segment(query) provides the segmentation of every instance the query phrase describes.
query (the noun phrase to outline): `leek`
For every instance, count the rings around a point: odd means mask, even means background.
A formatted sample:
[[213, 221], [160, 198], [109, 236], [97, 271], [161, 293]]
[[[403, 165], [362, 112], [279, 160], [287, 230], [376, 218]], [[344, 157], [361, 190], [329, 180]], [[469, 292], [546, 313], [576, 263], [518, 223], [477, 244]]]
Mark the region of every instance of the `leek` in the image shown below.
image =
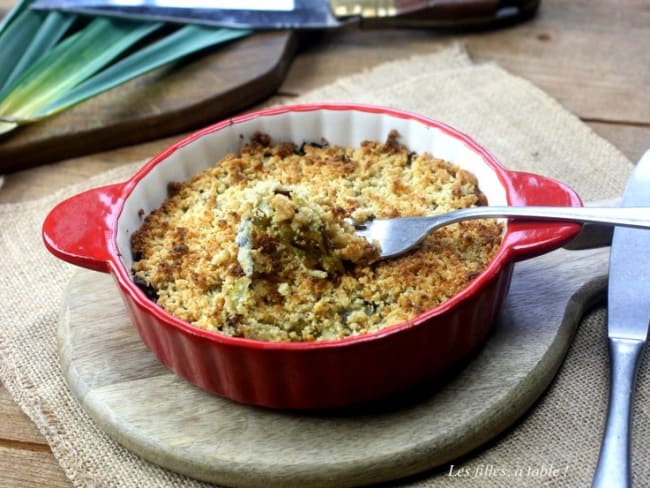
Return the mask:
[[134, 53], [108, 68], [96, 76], [77, 86], [51, 103], [36, 115], [40, 117], [51, 115], [98, 94], [142, 74], [194, 52], [200, 49], [241, 37], [247, 34], [242, 30], [209, 28], [195, 25], [187, 25], [174, 33]]
[[[20, 29], [21, 35], [27, 35], [24, 49], [20, 43], [15, 43], [14, 47], [21, 49], [22, 55], [16, 58], [14, 63], [1, 59], [3, 53], [0, 49], [0, 66], [14, 66], [13, 70], [1, 71], [7, 76], [4, 80], [0, 78], [0, 99], [6, 94], [13, 85], [14, 81], [38, 59], [52, 48], [61, 38], [69, 28], [76, 18], [72, 15], [68, 15], [57, 12], [51, 12], [43, 19], [37, 17], [43, 16], [41, 12], [29, 12], [36, 15], [25, 16], [36, 21], [37, 30], [33, 29]], [[8, 35], [7, 43], [13, 39]], [[6, 45], [0, 39], [0, 46]], [[6, 49], [7, 54], [10, 49]]]
[[[18, 2], [0, 24], [0, 134], [7, 133], [21, 125], [34, 122], [59, 112], [143, 74], [203, 49], [230, 41], [250, 34], [249, 30], [190, 25], [175, 27], [159, 22], [132, 21], [102, 17], [92, 18], [56, 12], [37, 12], [29, 9], [30, 0]], [[164, 26], [170, 32], [164, 36], [156, 35]]]

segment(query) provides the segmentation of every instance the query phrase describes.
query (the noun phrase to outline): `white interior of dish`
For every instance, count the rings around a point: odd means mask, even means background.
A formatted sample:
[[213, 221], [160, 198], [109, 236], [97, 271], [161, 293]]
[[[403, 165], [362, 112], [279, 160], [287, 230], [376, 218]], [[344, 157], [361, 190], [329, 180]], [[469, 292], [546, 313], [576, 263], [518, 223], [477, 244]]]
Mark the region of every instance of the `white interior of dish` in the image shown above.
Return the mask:
[[227, 153], [234, 152], [256, 132], [268, 133], [276, 142], [291, 141], [299, 145], [304, 142], [318, 142], [323, 138], [332, 145], [355, 146], [366, 140], [384, 141], [391, 130], [396, 129], [400, 135], [400, 141], [412, 151], [430, 153], [434, 156], [454, 163], [473, 173], [478, 179], [480, 188], [487, 197], [490, 205], [507, 205], [506, 193], [496, 174], [483, 158], [464, 142], [438, 128], [429, 126], [417, 120], [397, 117], [390, 114], [345, 110], [322, 110], [291, 112], [254, 118], [210, 133], [180, 148], [153, 168], [136, 186], [126, 201], [118, 222], [117, 245], [126, 267], [130, 269], [132, 262], [130, 235], [142, 225], [141, 210], [147, 214], [159, 207], [167, 196], [167, 183], [185, 181], [202, 170], [212, 166]]

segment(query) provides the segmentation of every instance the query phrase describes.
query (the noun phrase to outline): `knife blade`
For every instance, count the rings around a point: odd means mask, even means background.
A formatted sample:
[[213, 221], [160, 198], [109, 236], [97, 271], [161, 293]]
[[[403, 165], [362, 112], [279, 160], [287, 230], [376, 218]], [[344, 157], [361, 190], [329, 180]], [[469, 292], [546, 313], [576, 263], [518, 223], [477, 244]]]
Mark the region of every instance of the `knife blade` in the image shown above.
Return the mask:
[[[646, 341], [650, 316], [650, 233], [636, 229], [617, 227], [614, 231], [609, 269], [608, 314], [608, 336], [635, 340]], [[650, 151], [648, 151], [634, 169], [625, 191], [622, 203], [622, 207], [638, 207], [650, 204]]]
[[185, 23], [192, 23], [234, 28], [242, 28], [264, 30], [291, 29], [331, 29], [355, 22], [363, 26], [390, 27], [453, 28], [504, 25], [531, 17], [537, 10], [540, 0], [298, 0], [70, 0], [36, 0], [29, 7], [38, 10], [56, 10], [82, 14]]
[[[611, 366], [609, 407], [600, 455], [593, 482], [594, 487], [627, 487], [631, 485], [630, 434], [632, 403], [639, 362], [647, 339], [650, 322], [650, 231], [618, 227], [614, 231], [610, 253], [608, 299], [608, 342]], [[633, 171], [625, 190], [622, 203], [623, 207], [638, 207], [650, 204], [650, 149], [644, 155]]]

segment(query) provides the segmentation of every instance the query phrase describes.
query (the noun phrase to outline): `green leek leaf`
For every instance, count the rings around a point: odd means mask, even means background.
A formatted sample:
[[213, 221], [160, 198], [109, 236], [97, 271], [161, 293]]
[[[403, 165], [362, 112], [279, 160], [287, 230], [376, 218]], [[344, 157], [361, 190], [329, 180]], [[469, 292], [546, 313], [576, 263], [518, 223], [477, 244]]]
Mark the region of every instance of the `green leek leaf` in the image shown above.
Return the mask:
[[[76, 15], [65, 14], [60, 12], [52, 11], [47, 14], [44, 20], [16, 64], [13, 70], [8, 70], [9, 74], [3, 85], [0, 82], [0, 100], [6, 94], [13, 85], [13, 82], [37, 60], [57, 43], [76, 19]], [[10, 64], [3, 64], [0, 60], [0, 66], [13, 66]], [[26, 14], [32, 14], [36, 12], [26, 12]], [[0, 46], [2, 42], [0, 39]]]
[[219, 28], [191, 25], [184, 26], [159, 39], [147, 40], [148, 36], [166, 24], [159, 22], [142, 22], [103, 18], [94, 18], [85, 25], [82, 17], [56, 12], [31, 11], [28, 6], [35, 0], [20, 0], [0, 23], [0, 66], [7, 69], [0, 69], [0, 135], [9, 132], [22, 124], [35, 121], [63, 110], [147, 72], [205, 48], [230, 41], [251, 34], [248, 30]]
[[12, 68], [17, 65], [24, 52], [26, 47], [36, 35], [45, 17], [44, 13], [30, 11], [28, 10], [17, 16], [0, 35], [0, 68], [0, 87], [4, 87], [7, 79], [11, 74]]
[[18, 127], [18, 123], [14, 122], [4, 121], [1, 116], [0, 119], [0, 135], [7, 133]]
[[64, 93], [101, 69], [142, 38], [164, 24], [133, 22], [104, 18], [96, 18], [82, 30], [67, 38], [32, 65], [15, 83], [15, 87], [0, 103], [0, 115], [6, 119], [29, 119]]
[[147, 72], [169, 63], [196, 51], [210, 46], [248, 35], [250, 31], [223, 28], [219, 29], [205, 27], [194, 25], [188, 25], [155, 43], [140, 50], [120, 61], [66, 93], [35, 115], [39, 117], [51, 115]]
[[29, 5], [35, 0], [19, 0], [14, 6], [0, 21], [0, 35], [5, 30], [10, 23], [14, 21], [16, 17], [28, 9]]

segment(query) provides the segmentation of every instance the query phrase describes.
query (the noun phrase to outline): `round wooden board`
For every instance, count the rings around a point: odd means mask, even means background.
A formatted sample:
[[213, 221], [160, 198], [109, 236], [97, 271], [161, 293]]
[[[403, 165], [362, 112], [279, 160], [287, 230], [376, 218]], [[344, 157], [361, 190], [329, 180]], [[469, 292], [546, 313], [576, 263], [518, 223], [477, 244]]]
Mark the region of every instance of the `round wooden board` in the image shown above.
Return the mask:
[[59, 331], [61, 363], [70, 388], [88, 413], [112, 438], [151, 462], [195, 478], [231, 486], [300, 487], [351, 486], [395, 479], [437, 467], [471, 451], [511, 426], [535, 401], [552, 380], [563, 359], [583, 313], [604, 296], [609, 249], [575, 251], [560, 250], [516, 265], [510, 292], [493, 334], [482, 349], [463, 367], [444, 381], [425, 386], [408, 396], [344, 411], [301, 413], [269, 410], [237, 404], [205, 393], [172, 374], [145, 348], [127, 316], [110, 276], [84, 270], [75, 275], [68, 288]]

